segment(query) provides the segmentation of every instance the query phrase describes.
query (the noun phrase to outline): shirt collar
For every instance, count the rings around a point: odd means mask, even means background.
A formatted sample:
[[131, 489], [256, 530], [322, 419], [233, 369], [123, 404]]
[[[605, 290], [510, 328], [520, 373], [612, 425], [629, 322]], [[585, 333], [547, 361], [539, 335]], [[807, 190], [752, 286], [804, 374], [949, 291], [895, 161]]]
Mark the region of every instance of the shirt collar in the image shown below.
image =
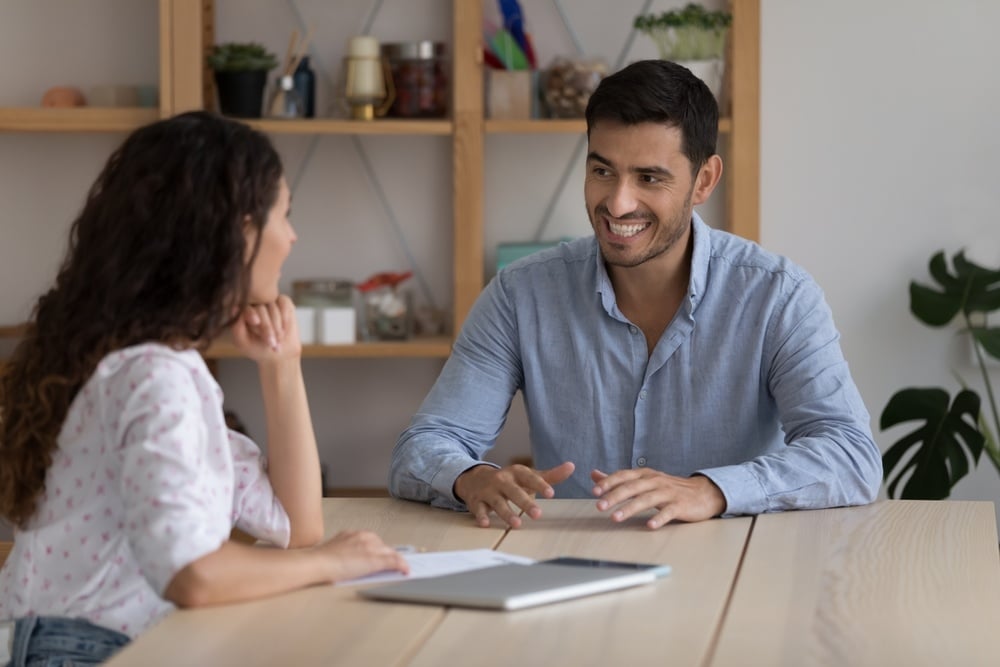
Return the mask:
[[[711, 228], [703, 221], [698, 213], [692, 211], [692, 228], [693, 242], [690, 277], [688, 292], [688, 299], [692, 312], [703, 295], [708, 276], [711, 253]], [[611, 313], [617, 310], [614, 292], [605, 263], [595, 236], [591, 238], [594, 251], [594, 260], [596, 264], [596, 278], [595, 291], [602, 295], [602, 302], [607, 312]]]

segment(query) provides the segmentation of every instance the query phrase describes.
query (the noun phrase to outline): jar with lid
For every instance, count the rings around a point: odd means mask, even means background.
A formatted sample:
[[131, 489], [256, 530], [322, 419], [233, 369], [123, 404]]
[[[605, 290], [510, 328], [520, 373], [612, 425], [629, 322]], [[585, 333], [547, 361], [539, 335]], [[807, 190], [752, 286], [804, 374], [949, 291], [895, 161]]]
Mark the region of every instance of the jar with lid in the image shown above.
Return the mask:
[[315, 330], [314, 337], [319, 343], [329, 345], [354, 343], [357, 339], [357, 316], [356, 291], [353, 283], [347, 280], [325, 279], [293, 281], [293, 299], [297, 309], [314, 309]]
[[382, 45], [382, 53], [389, 65], [395, 90], [395, 98], [387, 114], [394, 117], [409, 118], [438, 118], [447, 116], [449, 92], [448, 75], [445, 61], [446, 45], [440, 42], [424, 41], [387, 43]]

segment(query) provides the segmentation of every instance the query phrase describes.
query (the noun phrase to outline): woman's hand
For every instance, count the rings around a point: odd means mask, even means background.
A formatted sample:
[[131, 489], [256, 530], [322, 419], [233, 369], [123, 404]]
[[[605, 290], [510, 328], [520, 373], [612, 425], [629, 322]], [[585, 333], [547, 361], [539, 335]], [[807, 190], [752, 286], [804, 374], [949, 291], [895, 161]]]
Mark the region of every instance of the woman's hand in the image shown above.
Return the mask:
[[281, 294], [276, 301], [270, 303], [248, 305], [232, 327], [232, 335], [235, 345], [246, 357], [259, 362], [264, 361], [297, 358], [301, 357], [301, 344], [297, 328], [294, 305], [289, 297]]
[[387, 545], [377, 534], [367, 531], [342, 531], [327, 541], [313, 548], [325, 558], [330, 568], [332, 582], [345, 581], [380, 571], [393, 570], [408, 574], [409, 566], [404, 558], [392, 547]]

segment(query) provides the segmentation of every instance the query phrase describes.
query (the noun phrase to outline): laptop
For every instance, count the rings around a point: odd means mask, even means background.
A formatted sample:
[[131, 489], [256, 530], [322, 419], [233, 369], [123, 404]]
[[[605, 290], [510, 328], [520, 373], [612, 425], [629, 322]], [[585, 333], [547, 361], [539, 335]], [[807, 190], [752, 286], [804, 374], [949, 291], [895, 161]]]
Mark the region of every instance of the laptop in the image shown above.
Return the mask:
[[665, 565], [571, 558], [560, 558], [527, 564], [505, 564], [434, 577], [407, 580], [361, 589], [359, 595], [377, 600], [504, 610], [516, 610], [650, 583], [670, 573], [670, 567]]

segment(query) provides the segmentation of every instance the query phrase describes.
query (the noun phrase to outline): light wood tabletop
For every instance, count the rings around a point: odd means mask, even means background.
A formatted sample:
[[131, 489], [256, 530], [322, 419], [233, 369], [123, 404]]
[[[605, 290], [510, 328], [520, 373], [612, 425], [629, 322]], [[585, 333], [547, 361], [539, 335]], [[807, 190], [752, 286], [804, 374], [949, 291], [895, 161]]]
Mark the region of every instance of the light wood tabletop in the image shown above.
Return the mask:
[[758, 516], [712, 664], [727, 665], [849, 665], [853, 667], [895, 665], [1000, 665], [996, 633], [1000, 624], [1000, 557], [994, 507], [990, 502], [927, 501], [883, 501], [868, 506]]
[[869, 506], [724, 519], [646, 530], [640, 518], [617, 525], [595, 509], [593, 500], [542, 500], [543, 517], [508, 532], [497, 521], [487, 530], [476, 527], [468, 515], [386, 498], [345, 498], [324, 500], [327, 531], [371, 528], [390, 542], [432, 550], [491, 548], [540, 559], [564, 555], [666, 563], [674, 569], [667, 578], [646, 586], [514, 612], [482, 611], [371, 601], [356, 596], [357, 587], [320, 586], [251, 603], [174, 613], [115, 657], [110, 665], [385, 665], [419, 667], [454, 664], [497, 665], [794, 665], [997, 664], [992, 631], [1000, 614], [1000, 557], [992, 503], [883, 501]]
[[414, 659], [413, 667], [430, 667], [452, 663], [470, 649], [469, 637], [475, 637], [475, 660], [464, 664], [491, 665], [696, 665], [704, 662], [722, 616], [752, 522], [746, 517], [690, 524], [672, 524], [654, 532], [645, 527], [642, 517], [618, 525], [589, 500], [539, 500], [544, 515], [537, 521], [526, 520], [521, 529], [509, 532], [501, 544], [501, 550], [538, 559], [569, 555], [596, 558], [670, 564], [673, 573], [653, 584], [614, 593], [510, 613], [453, 609]]

